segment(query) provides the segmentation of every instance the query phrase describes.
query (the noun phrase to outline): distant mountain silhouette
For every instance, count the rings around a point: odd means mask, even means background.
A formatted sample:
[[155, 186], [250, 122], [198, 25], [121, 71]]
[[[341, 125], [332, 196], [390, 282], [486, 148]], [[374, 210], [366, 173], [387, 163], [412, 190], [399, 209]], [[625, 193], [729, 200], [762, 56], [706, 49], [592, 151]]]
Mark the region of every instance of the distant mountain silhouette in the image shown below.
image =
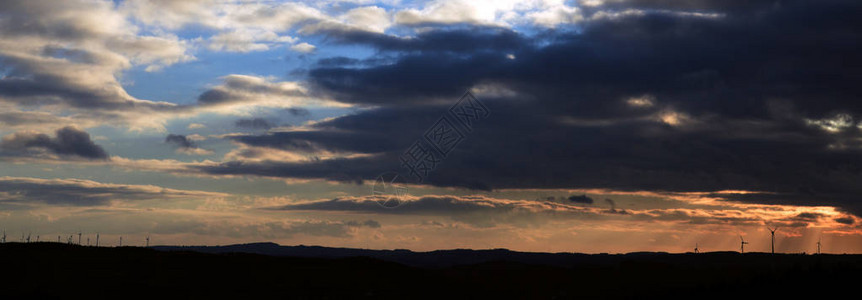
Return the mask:
[[638, 253], [620, 254], [525, 253], [501, 249], [485, 250], [468, 250], [464, 249], [421, 252], [402, 250], [371, 250], [306, 246], [284, 246], [268, 243], [207, 247], [158, 246], [151, 249], [138, 247], [94, 247], [42, 242], [40, 243], [0, 243], [0, 299], [53, 299], [81, 295], [87, 299], [174, 299], [553, 299], [794, 299], [847, 297], [857, 293], [858, 274], [862, 274], [862, 255], [807, 255], [719, 252], [699, 254]]
[[[739, 252], [720, 252], [673, 254], [662, 252], [636, 252], [624, 254], [543, 253], [539, 252], [521, 252], [504, 249], [473, 250], [467, 249], [440, 250], [425, 252], [416, 252], [404, 249], [390, 250], [377, 250], [300, 245], [296, 246], [284, 246], [268, 242], [219, 246], [154, 246], [149, 248], [161, 251], [189, 251], [214, 254], [241, 253], [275, 256], [318, 258], [336, 258], [367, 257], [416, 267], [433, 268], [442, 268], [463, 265], [468, 265], [500, 261], [536, 265], [541, 265], [561, 267], [570, 267], [587, 264], [601, 266], [617, 265], [624, 261], [641, 258], [648, 258], [654, 260], [685, 261], [707, 257], [715, 259], [722, 258], [738, 260]], [[754, 258], [769, 255], [765, 253], [746, 253], [745, 258]]]

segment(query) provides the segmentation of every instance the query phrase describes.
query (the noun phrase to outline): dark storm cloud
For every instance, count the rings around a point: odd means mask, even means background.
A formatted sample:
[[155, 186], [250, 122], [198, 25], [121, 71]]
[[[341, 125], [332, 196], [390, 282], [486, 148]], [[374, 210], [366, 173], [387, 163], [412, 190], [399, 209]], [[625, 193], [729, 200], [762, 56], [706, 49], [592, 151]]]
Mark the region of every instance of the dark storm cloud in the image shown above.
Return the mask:
[[801, 213], [796, 216], [797, 220], [798, 219], [813, 221], [814, 221], [824, 216], [823, 214], [813, 213]]
[[286, 110], [290, 115], [300, 117], [305, 117], [310, 115], [310, 111], [306, 109], [297, 107], [287, 108]]
[[310, 83], [337, 97], [340, 101], [367, 104], [417, 104], [460, 93], [496, 69], [501, 70], [506, 68], [508, 64], [507, 54], [513, 53], [518, 49], [527, 48], [537, 42], [509, 29], [482, 27], [475, 27], [470, 29], [437, 30], [421, 33], [413, 38], [402, 38], [376, 33], [356, 31], [336, 31], [327, 33], [327, 37], [333, 37], [341, 43], [369, 45], [380, 50], [401, 53], [401, 57], [377, 67], [361, 69], [334, 67], [334, 64], [325, 64], [310, 71]]
[[[807, 114], [821, 116], [837, 109], [860, 109], [860, 104], [844, 107], [849, 97], [859, 93], [859, 73], [842, 71], [849, 67], [857, 69], [858, 54], [856, 48], [859, 38], [856, 14], [862, 4], [843, 0], [843, 8], [835, 0], [817, 4], [789, 2], [776, 9], [771, 7], [757, 10], [757, 16], [730, 13], [723, 18], [699, 18], [660, 14], [648, 14], [586, 23], [582, 32], [562, 30], [548, 32], [531, 40], [518, 42], [519, 47], [486, 52], [481, 48], [463, 53], [451, 53], [438, 50], [458, 46], [463, 36], [472, 34], [479, 41], [488, 33], [465, 30], [434, 32], [440, 36], [453, 35], [453, 39], [437, 38], [433, 46], [420, 53], [406, 52], [397, 63], [373, 68], [318, 68], [310, 71], [311, 81], [350, 101], [369, 103], [393, 103], [418, 102], [430, 97], [452, 96], [477, 83], [495, 82], [537, 98], [544, 105], [554, 105], [568, 113], [591, 117], [604, 117], [621, 114], [625, 110], [618, 99], [652, 93], [665, 107], [670, 105], [686, 111], [750, 117], [769, 116], [766, 100], [783, 98]], [[385, 50], [394, 48], [381, 41], [375, 47]], [[506, 59], [508, 52], [514, 54], [515, 60]], [[422, 43], [419, 36], [412, 43]]]
[[[322, 150], [372, 153], [390, 151], [400, 146], [398, 136], [387, 136], [388, 131], [395, 133], [398, 129], [394, 128], [383, 132], [340, 132], [335, 130], [329, 131], [303, 131], [279, 132], [256, 136], [234, 136], [228, 138], [252, 146], [267, 147], [286, 150], [309, 151]], [[329, 125], [325, 122], [324, 126]]]
[[204, 149], [200, 147], [197, 143], [188, 137], [184, 135], [173, 134], [169, 134], [165, 139], [164, 143], [168, 144], [176, 148], [177, 152], [192, 155], [206, 155], [213, 154], [211, 150]]
[[[642, 9], [673, 10], [713, 11], [720, 12], [749, 12], [772, 8], [780, 8], [783, 3], [800, 2], [797, 1], [759, 0], [733, 1], [715, 0], [692, 0], [686, 1], [664, 0], [625, 0], [621, 1], [606, 1], [605, 4], [595, 9], [629, 9], [633, 8]], [[590, 9], [588, 6], [583, 9]]]
[[107, 153], [101, 146], [97, 145], [90, 139], [90, 135], [86, 132], [70, 126], [59, 129], [55, 132], [55, 137], [51, 137], [45, 134], [26, 132], [20, 132], [4, 137], [0, 144], [4, 156], [28, 156], [37, 157], [47, 155], [57, 155], [69, 158], [80, 158], [92, 160], [106, 160], [109, 158]]
[[198, 98], [198, 102], [205, 105], [208, 104], [214, 104], [221, 103], [230, 102], [234, 101], [235, 97], [231, 95], [228, 91], [218, 90], [208, 90], [201, 94]]
[[[323, 160], [314, 160], [310, 162], [269, 162], [261, 163], [237, 161], [224, 162], [217, 165], [207, 165], [191, 166], [190, 168], [199, 172], [216, 175], [251, 175], [273, 177], [298, 178], [320, 178], [340, 182], [361, 184], [363, 180], [391, 170], [397, 163], [386, 163], [378, 158], [371, 158], [346, 159], [342, 158]], [[376, 175], [367, 175], [373, 173]]]
[[852, 218], [836, 218], [835, 221], [842, 224], [849, 225], [853, 225], [855, 222], [856, 221]]
[[[400, 55], [395, 63], [361, 68], [320, 67], [309, 72], [311, 84], [345, 102], [382, 106], [314, 124], [315, 131], [233, 138], [240, 143], [290, 150], [306, 148], [378, 154], [370, 157], [285, 164], [227, 163], [202, 169], [214, 174], [247, 174], [282, 177], [331, 178], [333, 174], [370, 180], [384, 171], [401, 170], [398, 158], [466, 89], [479, 85], [502, 87], [512, 92], [507, 97], [479, 96], [493, 112], [427, 177], [426, 184], [486, 189], [509, 188], [604, 188], [620, 190], [688, 191], [753, 190], [761, 193], [722, 196], [731, 201], [804, 205], [833, 205], [858, 215], [862, 214], [857, 195], [862, 194], [862, 158], [858, 120], [862, 119], [862, 85], [862, 54], [858, 51], [862, 37], [862, 3], [851, 1], [786, 1], [773, 5], [755, 1], [750, 5], [737, 5], [714, 1], [698, 1], [704, 10], [720, 11], [723, 16], [703, 17], [647, 10], [642, 14], [592, 20], [573, 28], [547, 31], [530, 38], [508, 34], [503, 30], [433, 30], [408, 42], [370, 34], [331, 33], [339, 42], [363, 44]], [[635, 5], [657, 10], [699, 10], [665, 1], [636, 1]], [[490, 47], [461, 47], [467, 35], [478, 41], [501, 39], [515, 41]]]
[[[309, 74], [313, 85], [335, 95], [341, 101], [363, 104], [419, 104], [442, 97], [456, 95], [470, 87], [489, 70], [486, 68], [506, 63], [504, 54], [495, 53], [477, 54], [469, 59], [450, 54], [427, 53], [419, 55], [413, 55], [402, 58], [395, 64], [366, 69], [330, 68], [320, 68], [311, 70]], [[384, 84], [387, 80], [391, 84]]]
[[[533, 41], [510, 29], [493, 27], [472, 26], [466, 29], [446, 29], [421, 32], [415, 37], [407, 38], [365, 31], [351, 30], [331, 30], [322, 32], [329, 38], [339, 43], [368, 45], [380, 50], [406, 52], [443, 52], [456, 53], [495, 52], [521, 48]], [[338, 61], [326, 61], [329, 62], [349, 62], [342, 59], [335, 59]]]
[[179, 148], [199, 148], [193, 141], [189, 139], [184, 135], [172, 134], [166, 135], [166, 137], [164, 142], [170, 144]]
[[332, 57], [320, 59], [317, 61], [317, 65], [323, 67], [345, 66], [358, 64], [361, 61], [358, 59], [341, 56]]
[[589, 197], [584, 194], [585, 195], [573, 195], [567, 198], [570, 202], [586, 204], [593, 204], [593, 199]]
[[241, 128], [260, 129], [269, 129], [273, 127], [271, 123], [265, 119], [261, 118], [254, 118], [252, 119], [240, 119], [235, 121], [234, 125]]

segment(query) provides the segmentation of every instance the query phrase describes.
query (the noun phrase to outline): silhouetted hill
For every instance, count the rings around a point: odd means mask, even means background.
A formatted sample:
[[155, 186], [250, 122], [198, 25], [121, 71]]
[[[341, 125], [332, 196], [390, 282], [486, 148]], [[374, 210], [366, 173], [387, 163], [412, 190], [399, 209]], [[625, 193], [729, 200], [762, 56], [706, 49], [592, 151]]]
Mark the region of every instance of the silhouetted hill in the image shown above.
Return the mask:
[[459, 265], [472, 264], [501, 260], [524, 263], [562, 266], [590, 261], [595, 262], [604, 262], [609, 255], [594, 255], [563, 253], [539, 253], [517, 252], [504, 249], [478, 250], [461, 249], [432, 251], [428, 252], [415, 252], [408, 250], [376, 250], [311, 246], [283, 246], [273, 243], [251, 243], [225, 246], [156, 246], [151, 248], [162, 251], [191, 251], [214, 254], [233, 253], [243, 253], [279, 256], [327, 258], [367, 257], [419, 267], [447, 267]]
[[617, 255], [596, 255], [557, 253], [528, 253], [503, 250], [446, 250], [426, 252], [351, 249], [301, 246], [281, 246], [269, 243], [208, 247], [184, 247], [160, 246], [153, 249], [135, 247], [101, 248], [51, 243], [0, 243], [2, 273], [0, 291], [3, 299], [76, 297], [109, 298], [254, 299], [258, 298], [325, 299], [385, 298], [394, 299], [632, 299], [698, 299], [759, 298], [763, 299], [838, 296], [855, 298], [857, 283], [862, 270], [862, 255], [771, 255], [762, 253], [744, 254], [721, 252], [698, 254], [639, 253]]
[[[743, 256], [736, 252], [712, 252], [697, 254], [692, 253], [680, 254], [671, 254], [664, 252], [636, 252], [624, 254], [543, 253], [535, 252], [521, 252], [502, 249], [473, 250], [469, 249], [440, 250], [425, 252], [416, 252], [402, 249], [394, 250], [377, 250], [298, 245], [300, 246], [283, 246], [270, 242], [216, 246], [155, 246], [151, 248], [161, 251], [190, 251], [214, 254], [241, 253], [294, 257], [329, 258], [368, 257], [417, 267], [432, 268], [439, 268], [499, 261], [514, 262], [535, 265], [544, 265], [560, 267], [572, 267], [584, 265], [607, 266], [617, 265], [623, 261], [635, 260], [644, 258], [655, 261], [663, 261], [686, 264], [693, 261], [704, 262], [704, 258], [716, 263], [735, 262], [741, 259], [758, 261], [765, 257], [772, 257], [767, 253], [748, 253]], [[780, 254], [785, 258], [801, 256], [796, 254]]]

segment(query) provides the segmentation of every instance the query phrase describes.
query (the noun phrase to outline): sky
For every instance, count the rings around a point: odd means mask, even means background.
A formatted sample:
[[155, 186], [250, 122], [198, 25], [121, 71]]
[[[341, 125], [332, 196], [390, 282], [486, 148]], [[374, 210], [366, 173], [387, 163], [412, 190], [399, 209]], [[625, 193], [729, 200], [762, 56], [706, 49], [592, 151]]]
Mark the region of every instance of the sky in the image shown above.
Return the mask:
[[770, 251], [770, 227], [776, 227], [776, 252], [813, 253], [819, 240], [829, 253], [862, 253], [862, 51], [862, 2], [846, 0], [798, 1], [648, 0], [406, 1], [102, 0], [0, 1], [0, 225], [10, 242], [24, 239], [63, 240], [81, 231], [83, 243], [99, 234], [102, 245], [143, 245], [148, 235], [152, 244], [213, 245], [269, 241], [281, 244], [416, 250], [504, 248], [523, 251], [607, 253], [642, 251], [738, 251], [741, 238], [748, 242], [745, 251]]

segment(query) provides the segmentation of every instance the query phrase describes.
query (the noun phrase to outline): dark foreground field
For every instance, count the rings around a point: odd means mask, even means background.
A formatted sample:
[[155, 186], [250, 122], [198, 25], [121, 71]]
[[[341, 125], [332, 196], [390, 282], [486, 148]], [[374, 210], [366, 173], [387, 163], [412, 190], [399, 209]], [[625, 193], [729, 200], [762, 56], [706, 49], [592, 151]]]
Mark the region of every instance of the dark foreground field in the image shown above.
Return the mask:
[[[88, 298], [232, 298], [245, 299], [266, 298], [289, 299], [389, 298], [480, 299], [509, 298], [534, 299], [608, 299], [627, 298], [650, 299], [775, 299], [779, 297], [859, 298], [862, 275], [862, 255], [773, 255], [757, 253], [742, 255], [728, 252], [697, 254], [640, 253], [620, 255], [547, 254], [514, 252], [503, 250], [456, 250], [418, 253], [407, 251], [376, 251], [313, 247], [282, 247], [272, 244], [258, 244], [223, 247], [94, 248], [53, 243], [0, 243], [2, 275], [0, 283], [0, 299], [81, 297]], [[234, 251], [253, 252], [270, 254], [230, 253]]]

